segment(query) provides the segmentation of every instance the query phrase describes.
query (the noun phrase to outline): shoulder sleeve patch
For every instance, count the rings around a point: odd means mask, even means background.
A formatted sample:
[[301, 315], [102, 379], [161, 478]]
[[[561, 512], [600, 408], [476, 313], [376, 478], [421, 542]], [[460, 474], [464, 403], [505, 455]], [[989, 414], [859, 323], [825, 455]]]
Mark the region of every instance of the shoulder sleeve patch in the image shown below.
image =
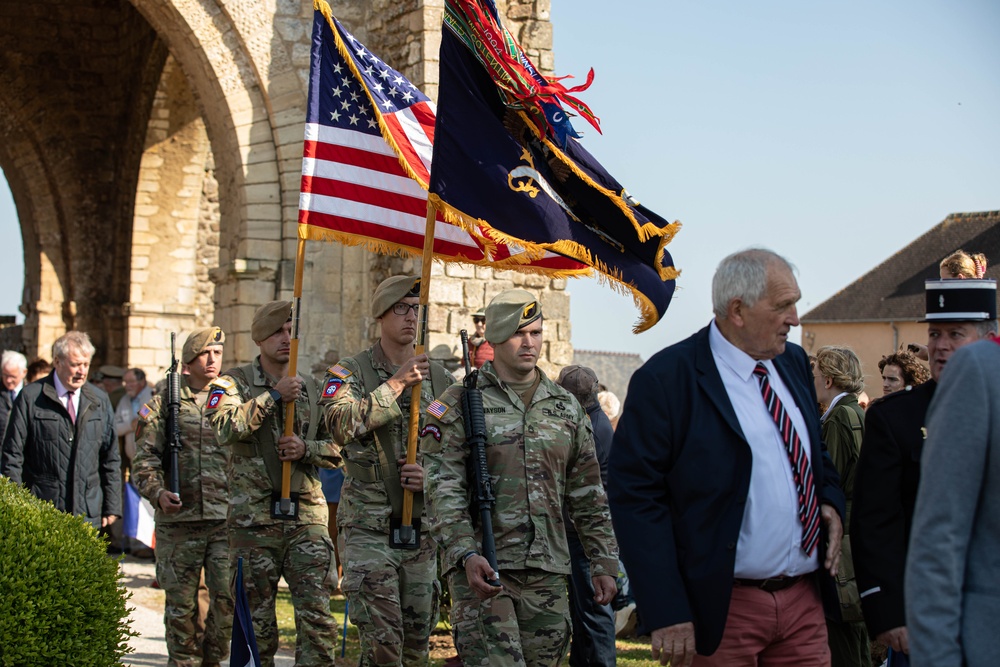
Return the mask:
[[426, 412], [431, 415], [439, 419], [441, 419], [450, 408], [445, 403], [438, 399], [437, 399], [428, 405]]
[[235, 381], [231, 378], [224, 376], [219, 376], [210, 383], [213, 388], [217, 387], [226, 390], [236, 386]]
[[147, 402], [141, 408], [138, 412], [138, 417], [143, 420], [147, 418], [151, 414], [152, 410]]
[[327, 372], [335, 377], [342, 380], [349, 377], [354, 373], [338, 363], [328, 368]]
[[424, 426], [419, 434], [421, 438], [429, 435], [435, 439], [435, 441], [440, 442], [442, 437], [442, 433], [440, 428], [434, 424], [429, 424]]
[[334, 397], [344, 382], [340, 377], [330, 377], [327, 381], [324, 387], [323, 394], [323, 398], [330, 398]]
[[221, 387], [216, 387], [212, 389], [206, 405], [206, 409], [212, 410], [218, 407], [219, 404], [226, 393], [226, 389]]

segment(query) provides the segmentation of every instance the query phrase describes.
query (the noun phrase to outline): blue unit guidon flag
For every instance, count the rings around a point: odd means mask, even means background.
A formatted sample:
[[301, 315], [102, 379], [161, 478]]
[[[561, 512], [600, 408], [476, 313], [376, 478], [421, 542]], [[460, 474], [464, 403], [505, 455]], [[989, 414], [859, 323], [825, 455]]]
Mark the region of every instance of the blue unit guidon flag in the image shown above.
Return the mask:
[[[436, 117], [434, 104], [417, 87], [360, 43], [332, 15], [327, 2], [315, 0], [309, 91], [299, 209], [299, 238], [336, 241], [349, 245], [360, 245], [374, 252], [416, 255], [422, 254]], [[591, 268], [557, 253], [519, 246], [516, 239], [496, 239], [489, 229], [466, 228], [446, 223], [438, 213], [433, 250], [437, 259], [555, 275], [588, 275]]]
[[486, 230], [495, 239], [511, 238], [530, 250], [556, 252], [591, 266], [599, 278], [620, 291], [631, 294], [641, 314], [634, 331], [650, 329], [666, 314], [679, 274], [666, 247], [680, 228], [641, 205], [579, 142], [562, 106], [564, 102], [597, 124], [592, 113], [556, 81], [541, 76], [511, 34], [501, 24], [493, 0], [446, 0], [440, 54], [439, 99], [429, 200], [450, 221], [467, 229]]

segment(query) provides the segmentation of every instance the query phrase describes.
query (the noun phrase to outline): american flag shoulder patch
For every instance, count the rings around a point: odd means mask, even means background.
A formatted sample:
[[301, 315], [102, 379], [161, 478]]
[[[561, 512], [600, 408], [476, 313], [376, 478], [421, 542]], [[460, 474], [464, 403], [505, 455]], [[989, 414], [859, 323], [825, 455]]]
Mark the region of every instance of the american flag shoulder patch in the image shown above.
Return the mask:
[[353, 373], [349, 370], [339, 364], [330, 367], [327, 372], [336, 377], [342, 380], [350, 377]]
[[426, 410], [427, 413], [439, 419], [449, 410], [449, 406], [439, 400], [435, 400], [429, 404]]
[[228, 377], [224, 376], [219, 376], [211, 382], [210, 386], [215, 387], [221, 388], [222, 390], [226, 390], [231, 388], [235, 386], [235, 381]]
[[140, 419], [144, 419], [150, 415], [152, 411], [148, 404], [144, 404], [138, 412], [138, 416]]

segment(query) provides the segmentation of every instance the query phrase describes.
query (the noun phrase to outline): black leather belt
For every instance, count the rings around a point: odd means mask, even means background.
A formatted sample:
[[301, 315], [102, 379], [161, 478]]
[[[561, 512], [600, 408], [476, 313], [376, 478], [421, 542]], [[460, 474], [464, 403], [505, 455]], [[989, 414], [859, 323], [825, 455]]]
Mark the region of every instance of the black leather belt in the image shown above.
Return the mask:
[[757, 588], [766, 592], [777, 592], [788, 588], [799, 582], [803, 577], [803, 575], [789, 577], [782, 576], [764, 579], [746, 579], [738, 578], [734, 579], [734, 585]]

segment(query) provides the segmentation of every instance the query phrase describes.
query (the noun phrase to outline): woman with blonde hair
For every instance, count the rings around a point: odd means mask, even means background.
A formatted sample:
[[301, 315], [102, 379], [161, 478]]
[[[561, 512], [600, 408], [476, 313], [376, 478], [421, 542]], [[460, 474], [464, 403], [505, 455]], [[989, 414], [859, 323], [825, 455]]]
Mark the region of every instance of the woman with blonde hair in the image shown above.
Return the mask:
[[941, 261], [939, 266], [941, 279], [982, 279], [985, 275], [987, 264], [987, 258], [981, 253], [970, 254], [961, 249], [956, 251]]
[[[864, 430], [864, 413], [858, 402], [857, 394], [864, 390], [863, 374], [860, 360], [850, 348], [839, 346], [824, 346], [819, 349], [812, 364], [817, 397], [821, 405], [828, 406], [821, 417], [823, 439], [840, 477], [846, 500], [847, 514], [843, 525], [850, 525], [850, 518], [855, 476]], [[868, 636], [861, 612], [860, 599], [854, 578], [849, 537], [845, 535], [842, 544], [841, 566], [837, 578], [841, 607], [842, 621], [826, 620], [833, 667], [871, 667]]]

